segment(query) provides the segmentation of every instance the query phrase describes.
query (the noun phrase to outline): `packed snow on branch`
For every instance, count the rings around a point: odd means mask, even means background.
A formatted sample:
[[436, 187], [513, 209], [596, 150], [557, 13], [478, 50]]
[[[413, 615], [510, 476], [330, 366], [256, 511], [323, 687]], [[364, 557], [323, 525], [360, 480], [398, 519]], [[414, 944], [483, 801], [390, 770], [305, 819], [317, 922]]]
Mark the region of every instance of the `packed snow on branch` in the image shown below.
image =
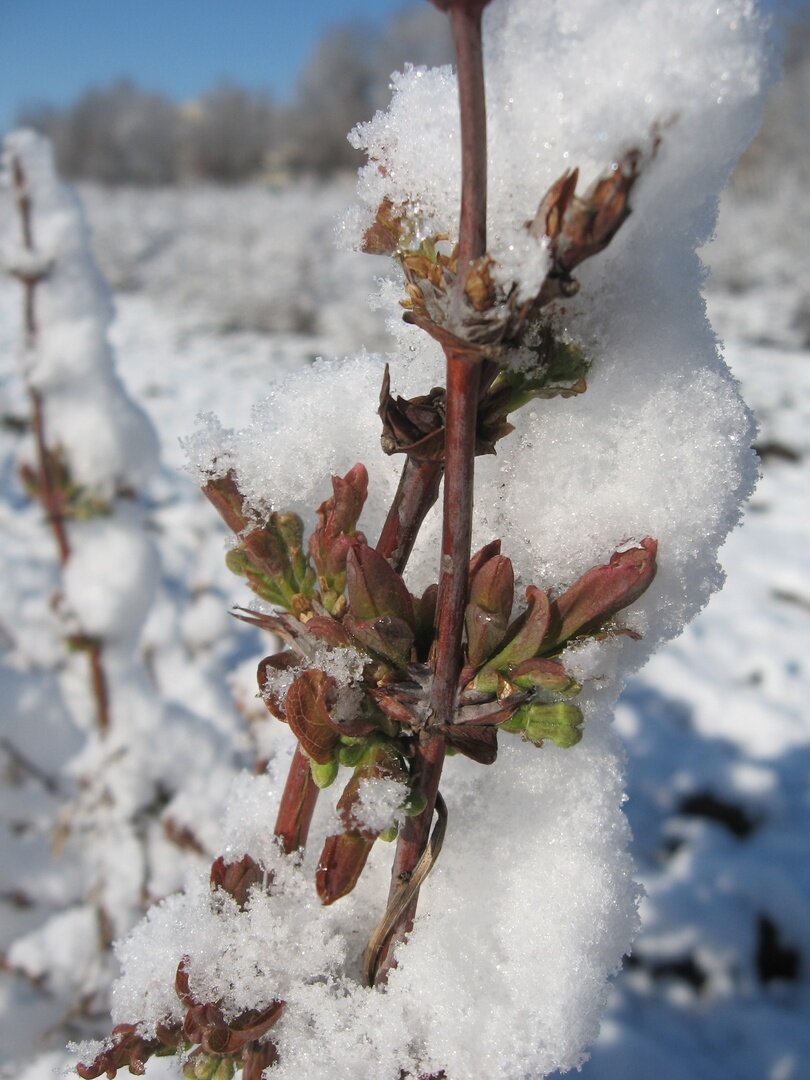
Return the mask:
[[[291, 745], [234, 798], [228, 855], [250, 854], [276, 873], [276, 890], [213, 916], [208, 886], [198, 882], [154, 911], [119, 950], [125, 971], [115, 990], [116, 1022], [142, 1021], [145, 1036], [184, 1013], [172, 987], [178, 960], [185, 955], [196, 999], [219, 1000], [226, 1018], [283, 999], [287, 1007], [272, 1033], [280, 1054], [271, 1074], [282, 1080], [445, 1073], [453, 1079], [535, 1077], [581, 1064], [598, 1030], [609, 984], [635, 932], [637, 899], [621, 810], [624, 764], [608, 721], [624, 680], [662, 642], [676, 635], [723, 582], [716, 555], [756, 480], [751, 419], [723, 362], [701, 298], [703, 273], [696, 249], [711, 235], [718, 193], [758, 122], [765, 79], [761, 25], [748, 2], [623, 5], [576, 0], [539, 6], [532, 0], [494, 0], [485, 17], [491, 172], [490, 248], [499, 278], [531, 292], [548, 254], [525, 230], [547, 188], [565, 171], [579, 166], [584, 187], [636, 149], [644, 165], [632, 198], [633, 214], [609, 248], [581, 269], [580, 292], [562, 305], [560, 327], [591, 361], [586, 394], [534, 403], [512, 417], [517, 430], [477, 467], [475, 544], [500, 536], [521, 582], [557, 591], [631, 541], [657, 537], [659, 570], [653, 585], [625, 618], [640, 640], [621, 636], [570, 648], [564, 659], [584, 684], [585, 736], [573, 752], [508, 743], [489, 769], [455, 758], [441, 783], [451, 819], [442, 858], [423, 890], [419, 916], [384, 990], [368, 990], [358, 982], [360, 953], [378, 918], [390, 860], [379, 844], [355, 892], [322, 910], [310, 885], [319, 843], [334, 821], [332, 807], [319, 807], [302, 877], [274, 851], [268, 833]], [[188, 444], [192, 466], [201, 481], [231, 468], [256, 515], [293, 508], [308, 516], [328, 494], [328, 478], [363, 460], [370, 473], [370, 496], [360, 527], [374, 538], [397, 484], [400, 460], [381, 456], [376, 403], [386, 358], [397, 393], [424, 393], [442, 380], [442, 351], [418, 330], [397, 324], [402, 283], [388, 282], [378, 297], [397, 325], [398, 352], [387, 358], [366, 354], [316, 365], [277, 384], [243, 430], [225, 432], [209, 419]], [[344, 229], [358, 242], [385, 198], [410, 221], [416, 237], [455, 236], [458, 207], [458, 106], [453, 72], [412, 69], [396, 77], [393, 105], [353, 135], [371, 157], [359, 185], [359, 209]], [[407, 573], [415, 593], [437, 577], [438, 521], [431, 518]]]
[[[177, 888], [189, 855], [171, 842], [166, 825], [174, 813], [171, 797], [184, 790], [176, 805], [180, 813], [200, 786], [196, 776], [188, 780], [179, 749], [192, 743], [210, 773], [224, 755], [222, 745], [191, 714], [164, 704], [144, 661], [142, 636], [159, 591], [161, 568], [157, 547], [147, 531], [142, 488], [158, 469], [158, 436], [144, 410], [131, 399], [117, 373], [108, 334], [113, 315], [109, 293], [97, 269], [80, 203], [56, 175], [48, 142], [32, 132], [19, 131], [4, 139], [0, 258], [12, 281], [17, 369], [3, 373], [16, 398], [30, 395], [22, 410], [39, 402], [44, 422], [17, 447], [24, 473], [42, 503], [29, 536], [21, 525], [10, 531], [5, 551], [9, 566], [26, 565], [27, 573], [7, 575], [0, 604], [0, 623], [12, 631], [3, 642], [10, 670], [35, 673], [62, 728], [52, 735], [33, 707], [30, 733], [9, 727], [2, 744], [13, 759], [27, 760], [29, 737], [54, 802], [61, 799], [54, 857], [63, 888], [43, 886], [32, 867], [31, 840], [25, 833], [3, 852], [13, 864], [19, 894], [37, 915], [4, 951], [3, 967], [43, 988], [56, 1001], [63, 997], [82, 1019], [107, 1007], [111, 970], [107, 938], [126, 934], [143, 912], [146, 900]], [[66, 538], [58, 574], [56, 548], [46, 526], [58, 516]], [[54, 825], [48, 813], [36, 814], [30, 830], [43, 838]], [[57, 510], [42, 495], [44, 473], [51, 472]], [[29, 719], [24, 708], [15, 719], [19, 726]], [[43, 921], [40, 906], [53, 909]]]
[[23, 167], [24, 192], [31, 201], [35, 249], [31, 252], [21, 243], [19, 222], [11, 207], [5, 216], [2, 239], [4, 270], [21, 277], [32, 270], [32, 258], [43, 275], [36, 285], [36, 348], [22, 348], [21, 362], [30, 386], [39, 391], [45, 401], [45, 422], [50, 441], [61, 448], [74, 482], [105, 498], [122, 488], [140, 488], [157, 466], [157, 439], [143, 411], [129, 398], [116, 374], [108, 334], [113, 315], [112, 303], [93, 256], [85, 220], [72, 189], [57, 181], [51, 148], [47, 140], [31, 131], [15, 131], [4, 140], [4, 159], [9, 170], [15, 160]]

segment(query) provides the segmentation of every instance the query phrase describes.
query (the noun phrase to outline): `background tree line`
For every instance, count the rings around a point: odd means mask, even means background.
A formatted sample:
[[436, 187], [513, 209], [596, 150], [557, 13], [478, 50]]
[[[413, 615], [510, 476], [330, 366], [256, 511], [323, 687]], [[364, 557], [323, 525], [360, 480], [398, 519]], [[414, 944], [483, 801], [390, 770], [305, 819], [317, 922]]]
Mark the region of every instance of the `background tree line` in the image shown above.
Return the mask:
[[[307, 61], [288, 104], [266, 94], [223, 82], [196, 100], [177, 103], [124, 79], [104, 87], [90, 89], [67, 107], [39, 106], [22, 110], [17, 122], [47, 134], [54, 144], [59, 168], [64, 177], [110, 184], [167, 185], [197, 180], [232, 183], [254, 178], [283, 179], [309, 173], [325, 177], [342, 169], [356, 170], [363, 157], [348, 144], [346, 133], [388, 103], [390, 74], [408, 62], [430, 66], [451, 62], [452, 47], [445, 19], [431, 6], [423, 4], [393, 15], [378, 31], [361, 22], [340, 24], [326, 34]], [[762, 131], [739, 163], [733, 182], [739, 194], [755, 194], [780, 183], [786, 164], [805, 181], [810, 167], [807, 102], [810, 98], [810, 20], [800, 15], [784, 28], [784, 81], [772, 92]]]
[[165, 185], [202, 179], [229, 184], [257, 177], [281, 177], [306, 173], [325, 175], [343, 168], [356, 168], [361, 156], [349, 146], [345, 133], [388, 102], [390, 73], [408, 63], [434, 65], [451, 61], [452, 51], [446, 21], [434, 8], [424, 5], [396, 14], [377, 32], [360, 22], [342, 24], [327, 33], [306, 63], [290, 103], [275, 102], [269, 95], [224, 82], [196, 100], [179, 104], [124, 79], [107, 86], [91, 89], [68, 107], [41, 106], [24, 110], [18, 122], [47, 134], [54, 143], [59, 169], [67, 177], [111, 184]]

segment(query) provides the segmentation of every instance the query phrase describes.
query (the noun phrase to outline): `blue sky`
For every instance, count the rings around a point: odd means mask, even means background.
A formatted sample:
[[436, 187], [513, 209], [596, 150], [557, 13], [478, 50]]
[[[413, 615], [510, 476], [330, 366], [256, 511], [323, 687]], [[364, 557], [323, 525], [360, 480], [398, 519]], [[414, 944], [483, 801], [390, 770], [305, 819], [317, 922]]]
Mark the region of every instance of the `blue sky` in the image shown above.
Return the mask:
[[190, 98], [225, 79], [250, 87], [268, 89], [279, 97], [289, 93], [296, 75], [315, 43], [329, 26], [350, 19], [363, 19], [378, 24], [393, 12], [409, 5], [407, 0], [0, 0], [0, 131], [9, 125], [20, 106], [36, 102], [66, 104], [90, 85], [103, 85], [125, 74], [145, 88], [158, 90], [176, 99]]
[[[193, 97], [224, 79], [252, 88], [265, 89], [282, 98], [290, 92], [299, 69], [327, 27], [349, 19], [362, 19], [378, 25], [394, 11], [427, 0], [0, 0], [0, 131], [9, 126], [20, 106], [35, 103], [67, 104], [91, 85], [104, 85], [122, 76], [179, 100]], [[810, 11], [810, 0], [761, 0], [766, 8]]]

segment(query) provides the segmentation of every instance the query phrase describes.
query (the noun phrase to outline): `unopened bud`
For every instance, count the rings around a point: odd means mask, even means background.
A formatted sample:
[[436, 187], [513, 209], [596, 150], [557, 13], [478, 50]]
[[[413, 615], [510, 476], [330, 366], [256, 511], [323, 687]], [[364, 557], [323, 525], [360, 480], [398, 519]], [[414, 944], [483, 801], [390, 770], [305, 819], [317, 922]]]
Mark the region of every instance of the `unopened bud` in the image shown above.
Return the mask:
[[532, 705], [525, 707], [527, 714], [525, 728], [526, 737], [531, 741], [538, 744], [548, 738], [563, 750], [578, 744], [582, 737], [581, 727], [584, 718], [581, 711], [577, 706], [566, 703], [558, 703], [549, 705]]
[[218, 1066], [212, 1076], [211, 1080], [232, 1080], [235, 1072], [236, 1066], [234, 1059], [229, 1057], [224, 1057], [219, 1060]]
[[402, 809], [406, 816], [415, 817], [423, 812], [427, 804], [427, 800], [424, 794], [419, 791], [412, 790], [404, 802]]
[[227, 568], [233, 573], [238, 576], [246, 576], [250, 563], [249, 559], [243, 548], [237, 547], [229, 550], [226, 554], [225, 560]]
[[219, 1064], [220, 1059], [204, 1053], [196, 1053], [187, 1061], [183, 1069], [183, 1076], [188, 1080], [213, 1080], [216, 1074]]
[[324, 764], [320, 764], [311, 759], [310, 764], [310, 770], [313, 779], [318, 788], [324, 789], [330, 786], [334, 781], [338, 775], [339, 767], [338, 762], [334, 760]]

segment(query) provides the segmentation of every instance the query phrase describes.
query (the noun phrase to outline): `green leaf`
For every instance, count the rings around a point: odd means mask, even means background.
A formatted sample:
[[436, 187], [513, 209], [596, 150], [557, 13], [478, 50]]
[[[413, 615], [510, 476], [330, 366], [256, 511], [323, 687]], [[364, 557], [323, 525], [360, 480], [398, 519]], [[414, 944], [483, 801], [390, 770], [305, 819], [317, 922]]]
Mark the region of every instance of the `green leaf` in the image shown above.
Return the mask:
[[310, 758], [310, 769], [313, 780], [319, 789], [324, 789], [329, 787], [333, 783], [337, 776], [339, 771], [339, 765], [337, 761], [332, 760], [324, 764], [320, 764]]
[[547, 632], [549, 617], [549, 603], [547, 595], [536, 586], [529, 586], [526, 593], [528, 606], [507, 631], [506, 640], [496, 655], [489, 660], [474, 681], [474, 688], [487, 692], [497, 692], [497, 673], [508, 673], [510, 669], [535, 656]]
[[383, 616], [369, 620], [356, 619], [350, 612], [344, 619], [342, 624], [354, 640], [366, 650], [383, 658], [400, 668], [409, 662], [414, 638], [414, 631], [407, 622], [394, 616]]
[[419, 791], [411, 790], [403, 806], [403, 811], [406, 816], [411, 817], [419, 816], [424, 810], [427, 804], [427, 800], [424, 794]]
[[303, 549], [303, 541], [304, 527], [302, 519], [295, 513], [273, 513], [269, 521], [279, 536], [286, 550], [287, 576], [289, 583], [297, 592], [312, 596], [314, 580], [314, 572], [310, 569], [308, 559]]
[[590, 361], [579, 345], [555, 338], [552, 327], [545, 325], [540, 327], [538, 340], [534, 348], [536, 355], [536, 365], [524, 371], [502, 371], [490, 392], [496, 392], [502, 414], [507, 415], [537, 398], [568, 397], [583, 393], [587, 388], [585, 380], [590, 367]]
[[249, 558], [242, 547], [238, 546], [228, 551], [225, 558], [227, 568], [232, 573], [238, 576], [246, 576], [250, 566]]
[[509, 672], [509, 682], [523, 690], [541, 690], [546, 692], [571, 696], [578, 694], [582, 688], [568, 673], [558, 661], [539, 658], [535, 657], [525, 661]]
[[366, 544], [357, 544], [348, 551], [346, 563], [348, 599], [352, 614], [358, 619], [368, 621], [384, 616], [390, 616], [402, 620], [413, 630], [415, 623], [413, 600], [402, 579], [383, 556]]
[[481, 566], [473, 578], [470, 589], [470, 599], [465, 612], [465, 624], [469, 662], [475, 666], [482, 664], [503, 643], [514, 598], [514, 574], [511, 561], [504, 556], [496, 555]]
[[547, 739], [564, 749], [574, 746], [581, 740], [583, 716], [581, 711], [577, 706], [567, 703], [555, 703], [553, 704], [531, 704], [520, 707], [511, 719], [501, 725], [501, 730], [522, 734], [530, 741], [539, 746]]
[[353, 769], [364, 763], [370, 753], [371, 745], [368, 739], [348, 739], [344, 737], [341, 740], [341, 744], [338, 753], [338, 757], [340, 764]]

